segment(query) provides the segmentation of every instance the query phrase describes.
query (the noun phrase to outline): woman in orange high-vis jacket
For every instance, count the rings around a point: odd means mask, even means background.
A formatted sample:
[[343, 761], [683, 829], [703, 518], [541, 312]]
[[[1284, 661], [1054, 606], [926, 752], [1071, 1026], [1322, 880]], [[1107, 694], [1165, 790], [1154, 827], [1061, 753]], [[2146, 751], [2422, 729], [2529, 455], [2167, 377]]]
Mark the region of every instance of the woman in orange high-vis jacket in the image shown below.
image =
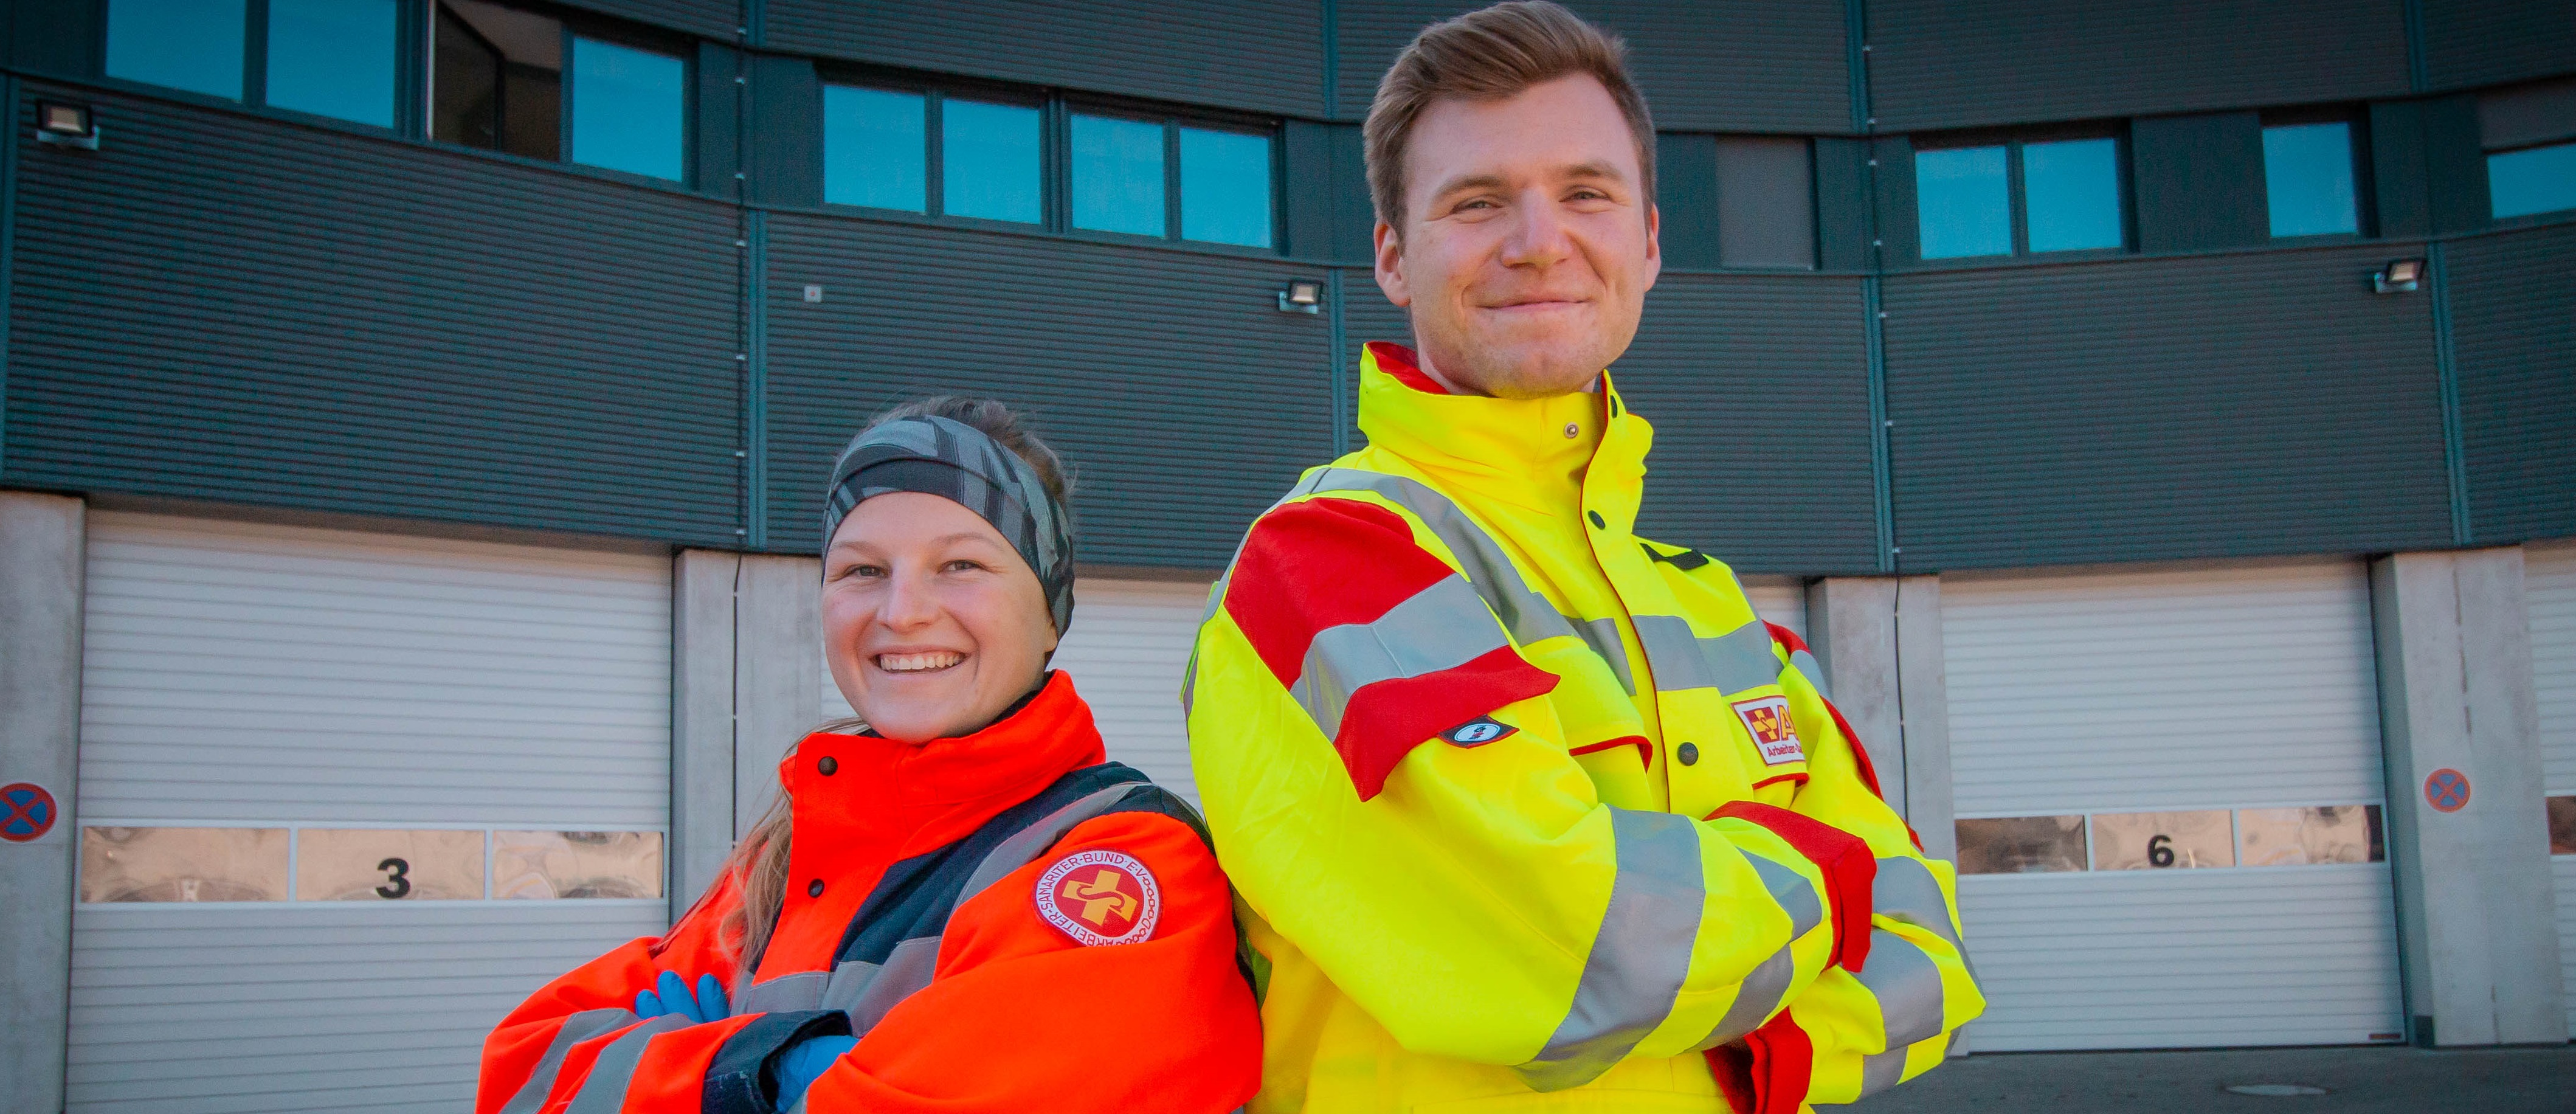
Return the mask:
[[1142, 1111], [1217, 1114], [1248, 1102], [1260, 1082], [1257, 1010], [1239, 964], [1228, 888], [1190, 807], [1127, 767], [1108, 762], [1087, 705], [1046, 661], [1072, 617], [1072, 564], [1060, 463], [1001, 405], [944, 397], [898, 408], [857, 436], [836, 463], [825, 512], [822, 617], [831, 674], [867, 726], [808, 735], [780, 764], [783, 798], [740, 844], [726, 872], [667, 936], [633, 941], [545, 986], [506, 1018], [485, 1043], [478, 1114], [898, 1112]]

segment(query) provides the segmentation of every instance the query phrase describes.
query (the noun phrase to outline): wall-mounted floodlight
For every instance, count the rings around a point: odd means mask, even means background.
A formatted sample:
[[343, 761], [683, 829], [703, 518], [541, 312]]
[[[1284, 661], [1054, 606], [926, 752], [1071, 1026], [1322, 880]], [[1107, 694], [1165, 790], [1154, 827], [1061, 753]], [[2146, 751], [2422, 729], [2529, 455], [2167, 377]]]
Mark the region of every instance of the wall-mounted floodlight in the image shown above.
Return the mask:
[[1323, 293], [1323, 283], [1311, 280], [1293, 280], [1278, 292], [1278, 311], [1285, 313], [1316, 314], [1320, 312]]
[[2377, 294], [2386, 294], [2417, 291], [2420, 287], [2425, 271], [2425, 259], [2401, 259], [2390, 261], [2384, 269], [2372, 275], [2372, 287]]
[[55, 101], [39, 101], [37, 105], [37, 138], [39, 142], [96, 151], [99, 146], [99, 135], [93, 111], [89, 106]]

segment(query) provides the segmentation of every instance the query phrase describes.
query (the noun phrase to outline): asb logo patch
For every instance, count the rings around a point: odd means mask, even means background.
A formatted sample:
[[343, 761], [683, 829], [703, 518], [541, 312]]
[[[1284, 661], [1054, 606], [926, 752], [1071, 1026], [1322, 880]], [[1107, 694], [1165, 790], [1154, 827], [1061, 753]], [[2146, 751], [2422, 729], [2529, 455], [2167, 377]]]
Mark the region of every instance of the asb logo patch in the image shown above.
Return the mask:
[[1465, 748], [1476, 747], [1502, 739], [1516, 732], [1516, 728], [1488, 717], [1480, 717], [1442, 733], [1439, 737], [1454, 745]]
[[1771, 696], [1733, 703], [1733, 708], [1746, 727], [1767, 767], [1806, 760], [1785, 696]]
[[1157, 881], [1138, 859], [1118, 851], [1090, 850], [1064, 857], [1040, 875], [1035, 888], [1035, 903], [1040, 916], [1085, 947], [1134, 943], [1149, 939], [1159, 918], [1160, 896]]

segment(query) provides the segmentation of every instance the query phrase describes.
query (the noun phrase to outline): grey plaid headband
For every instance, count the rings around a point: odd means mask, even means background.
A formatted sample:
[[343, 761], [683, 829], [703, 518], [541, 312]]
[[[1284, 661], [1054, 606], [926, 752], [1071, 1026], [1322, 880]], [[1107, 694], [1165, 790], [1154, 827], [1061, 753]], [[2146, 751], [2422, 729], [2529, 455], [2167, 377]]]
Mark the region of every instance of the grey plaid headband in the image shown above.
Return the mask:
[[949, 498], [984, 518], [1015, 548], [1045, 589], [1057, 635], [1067, 632], [1072, 614], [1074, 575], [1067, 515], [1027, 463], [979, 430], [946, 417], [920, 416], [887, 422], [858, 434], [841, 453], [832, 472], [823, 519], [823, 543], [826, 549], [842, 520], [863, 500], [898, 490]]

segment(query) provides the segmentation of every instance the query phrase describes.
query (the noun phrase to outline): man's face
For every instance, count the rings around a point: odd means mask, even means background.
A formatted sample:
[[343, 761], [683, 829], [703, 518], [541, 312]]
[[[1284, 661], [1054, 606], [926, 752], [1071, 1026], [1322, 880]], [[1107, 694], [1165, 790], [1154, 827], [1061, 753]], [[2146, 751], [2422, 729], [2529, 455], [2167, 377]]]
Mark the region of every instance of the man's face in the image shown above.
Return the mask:
[[1452, 389], [1506, 398], [1546, 397], [1583, 389], [1627, 348], [1638, 327], [1644, 297], [1660, 271], [1656, 210], [1642, 192], [1640, 161], [1628, 125], [1605, 86], [1587, 73], [1540, 83], [1511, 98], [1493, 101], [1438, 100], [1414, 124], [1406, 156], [1404, 229], [1375, 225], [1376, 279], [1391, 301], [1409, 309], [1423, 369]]

